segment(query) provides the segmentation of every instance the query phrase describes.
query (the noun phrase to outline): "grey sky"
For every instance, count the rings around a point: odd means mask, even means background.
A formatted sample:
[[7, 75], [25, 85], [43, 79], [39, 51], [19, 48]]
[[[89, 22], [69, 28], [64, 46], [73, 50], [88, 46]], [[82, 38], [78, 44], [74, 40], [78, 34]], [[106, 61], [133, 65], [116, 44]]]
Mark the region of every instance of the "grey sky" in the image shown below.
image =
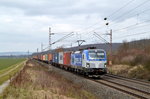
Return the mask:
[[[108, 18], [108, 22], [111, 24], [107, 27], [105, 25], [106, 21], [103, 20], [103, 18], [108, 16], [120, 8], [131, 0], [0, 0], [0, 43], [1, 49], [0, 47], [0, 52], [13, 51], [27, 51], [28, 49], [33, 52], [38, 48], [40, 48], [40, 44], [43, 43], [45, 48], [48, 44], [48, 28], [51, 27], [53, 32], [57, 32], [60, 34], [53, 35], [52, 42], [64, 36], [63, 33], [66, 34], [73, 31], [75, 35], [53, 46], [53, 48], [63, 45], [65, 47], [69, 47], [66, 45], [70, 45], [77, 46], [76, 40], [81, 38], [86, 40], [85, 44], [94, 43], [104, 43], [96, 38], [93, 34], [94, 31], [100, 34], [103, 34], [107, 32], [111, 29], [114, 29], [113, 36], [113, 42], [121, 42], [126, 39], [126, 40], [130, 41], [135, 39], [148, 38], [150, 37], [149, 32], [144, 34], [137, 35], [131, 36], [126, 36], [128, 35], [145, 32], [149, 30], [150, 23], [149, 23], [150, 13], [150, 3], [146, 0], [134, 0], [127, 6]], [[146, 1], [146, 3], [138, 7], [134, 10], [129, 13], [128, 12], [137, 6]], [[109, 41], [109, 37], [105, 35], [102, 35], [105, 39]], [[124, 29], [123, 28], [131, 25], [136, 25], [130, 28]], [[118, 29], [122, 29], [123, 30], [118, 31]], [[140, 12], [145, 11], [142, 13]]]

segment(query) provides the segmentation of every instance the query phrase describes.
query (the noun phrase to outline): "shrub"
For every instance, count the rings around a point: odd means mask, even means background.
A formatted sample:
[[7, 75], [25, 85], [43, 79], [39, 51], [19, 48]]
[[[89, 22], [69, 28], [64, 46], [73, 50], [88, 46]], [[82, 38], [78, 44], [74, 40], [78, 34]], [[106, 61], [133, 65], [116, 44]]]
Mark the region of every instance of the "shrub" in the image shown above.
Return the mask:
[[130, 61], [130, 65], [133, 66], [137, 65], [142, 64], [143, 58], [145, 56], [141, 55], [137, 55], [133, 60], [134, 61]]
[[121, 60], [121, 63], [128, 65], [130, 65], [130, 64], [134, 59], [135, 57], [131, 55], [127, 55], [129, 56], [126, 56], [119, 60]]
[[148, 57], [144, 60], [143, 64], [146, 70], [147, 69], [150, 73], [150, 57]]

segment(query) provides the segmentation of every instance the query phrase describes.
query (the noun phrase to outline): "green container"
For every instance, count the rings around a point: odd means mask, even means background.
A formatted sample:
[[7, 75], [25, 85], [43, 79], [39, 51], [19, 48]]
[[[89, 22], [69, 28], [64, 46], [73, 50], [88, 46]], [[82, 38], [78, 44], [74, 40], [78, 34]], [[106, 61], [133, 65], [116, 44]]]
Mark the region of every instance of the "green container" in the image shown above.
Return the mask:
[[48, 55], [46, 53], [45, 58], [45, 60], [48, 61]]

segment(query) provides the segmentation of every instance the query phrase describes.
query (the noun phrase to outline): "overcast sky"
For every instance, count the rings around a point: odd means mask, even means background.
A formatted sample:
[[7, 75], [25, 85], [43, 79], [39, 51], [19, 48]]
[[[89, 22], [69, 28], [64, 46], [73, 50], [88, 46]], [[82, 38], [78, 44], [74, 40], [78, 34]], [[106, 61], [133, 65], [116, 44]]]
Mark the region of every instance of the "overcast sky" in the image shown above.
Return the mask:
[[[52, 27], [52, 32], [58, 34], [52, 35], [52, 42], [56, 41], [60, 38], [64, 36], [69, 33], [74, 32], [74, 35], [52, 46], [54, 48], [61, 46], [66, 47], [73, 46], [77, 46], [76, 39], [83, 39], [87, 42], [83, 44], [100, 43], [104, 42], [92, 34], [96, 32], [108, 41], [109, 41], [109, 36], [104, 34], [108, 33], [111, 28], [113, 31], [113, 42], [121, 42], [124, 40], [130, 41], [132, 40], [136, 40], [144, 38], [150, 38], [150, 29], [149, 31], [150, 25], [150, 0], [0, 0], [0, 52], [19, 51], [25, 51], [29, 50], [34, 53], [38, 47], [40, 52], [41, 43], [44, 43], [44, 48], [48, 46], [48, 37], [49, 27]], [[108, 17], [107, 21], [103, 21], [104, 17]], [[105, 25], [106, 22], [110, 22], [108, 26]]]

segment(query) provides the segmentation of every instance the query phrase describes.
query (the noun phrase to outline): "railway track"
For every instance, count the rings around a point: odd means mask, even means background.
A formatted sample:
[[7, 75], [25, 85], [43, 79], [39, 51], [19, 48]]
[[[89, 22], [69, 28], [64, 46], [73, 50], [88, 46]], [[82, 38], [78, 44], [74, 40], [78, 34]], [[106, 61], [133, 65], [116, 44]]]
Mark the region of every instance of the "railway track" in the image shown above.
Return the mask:
[[[150, 86], [149, 82], [142, 81], [131, 79], [118, 76], [114, 75], [107, 74], [107, 76], [106, 74], [103, 78], [102, 76], [102, 79], [92, 79], [87, 77], [85, 78], [90, 80], [91, 80], [102, 85], [109, 87], [113, 89], [115, 89], [130, 96], [136, 97], [134, 98], [137, 99], [150, 99], [150, 90]], [[138, 86], [141, 86], [149, 89], [146, 90], [149, 90], [149, 91], [146, 91], [139, 88], [138, 87], [136, 88], [127, 84], [126, 82], [134, 84], [138, 84]], [[72, 73], [84, 78], [86, 77], [82, 76], [84, 75], [80, 75], [74, 72], [72, 72]], [[123, 82], [125, 83], [120, 83], [120, 80]], [[113, 79], [117, 79], [119, 81], [117, 81]], [[110, 79], [107, 79], [108, 78]]]
[[[123, 81], [128, 81], [126, 82], [137, 84], [142, 85], [142, 87], [146, 87], [147, 88], [149, 87], [148, 91], [143, 90], [137, 87], [137, 88], [132, 87], [134, 86], [126, 85], [126, 83], [122, 84], [119, 83], [121, 82], [114, 82], [113, 80], [109, 80], [105, 78], [103, 78], [99, 80], [93, 80], [93, 81], [104, 85], [117, 90], [121, 92], [125, 93], [131, 96], [135, 97], [135, 99], [150, 99], [150, 86], [148, 82], [136, 80], [122, 77], [118, 76], [111, 75], [108, 74], [107, 76], [106, 74], [107, 78], [108, 76], [109, 75], [109, 79], [110, 78], [116, 78]], [[81, 76], [85, 78], [83, 75]], [[88, 79], [90, 78], [85, 77]]]
[[104, 75], [107, 77], [109, 77], [119, 79], [131, 82], [145, 86], [150, 87], [150, 82], [137, 79], [133, 79], [125, 77], [115, 75], [109, 74]]
[[104, 80], [96, 80], [95, 82], [99, 83], [112, 88], [120, 91], [129, 95], [131, 95], [135, 97], [135, 98], [144, 99], [150, 99], [150, 94], [146, 92], [131, 88], [132, 87], [129, 87], [116, 83], [109, 81], [102, 79]]
[[[116, 74], [115, 77], [114, 76], [115, 75], [112, 75], [108, 74], [104, 76], [108, 76], [109, 75], [109, 79], [110, 78], [116, 78], [123, 81], [128, 81], [130, 83], [141, 84], [142, 86], [143, 88], [143, 86], [147, 88], [149, 88], [148, 91], [143, 90], [137, 87], [137, 88], [132, 87], [134, 86], [126, 85], [126, 83], [122, 84], [119, 83], [121, 82], [114, 82], [113, 79], [111, 81], [111, 79], [109, 80], [104, 77], [101, 79], [96, 80], [90, 79], [93, 80], [95, 82], [99, 83], [108, 87], [115, 89], [119, 91], [127, 94], [131, 96], [135, 97], [135, 99], [150, 99], [150, 87], [149, 82], [137, 80], [126, 78], [120, 76], [116, 76]], [[82, 77], [84, 77], [83, 75]]]
[[[96, 82], [109, 87], [120, 91], [129, 95], [131, 95], [135, 97], [135, 98], [144, 99], [150, 99], [150, 86], [149, 82], [142, 81], [136, 80], [131, 79], [118, 76], [114, 75], [116, 76], [112, 75], [108, 74], [109, 75], [105, 75], [101, 80], [93, 80]], [[133, 84], [138, 84], [138, 85], [137, 87], [133, 86], [127, 84], [129, 83], [133, 83], [131, 84], [135, 83]], [[140, 85], [145, 88], [147, 88], [147, 90], [143, 90], [142, 88], [138, 88]], [[120, 83], [120, 79], [122, 82], [123, 83]], [[114, 78], [116, 79], [118, 80], [114, 80]]]

